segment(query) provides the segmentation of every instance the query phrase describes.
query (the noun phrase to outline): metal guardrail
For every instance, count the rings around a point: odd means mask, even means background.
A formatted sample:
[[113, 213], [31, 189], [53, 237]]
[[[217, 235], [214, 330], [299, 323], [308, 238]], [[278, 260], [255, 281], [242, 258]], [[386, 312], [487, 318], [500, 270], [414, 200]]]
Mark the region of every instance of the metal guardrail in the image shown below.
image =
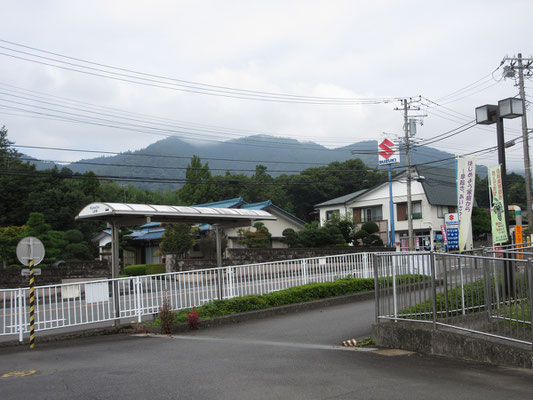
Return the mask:
[[[36, 300], [35, 319], [36, 332], [41, 331], [119, 320], [123, 318], [135, 318], [139, 323], [143, 316], [157, 314], [165, 298], [169, 303], [173, 311], [195, 307], [217, 299], [227, 299], [239, 296], [268, 293], [313, 282], [325, 282], [348, 276], [363, 278], [373, 278], [373, 270], [370, 262], [372, 255], [368, 253], [349, 254], [235, 266], [153, 275], [42, 286], [36, 286], [35, 291]], [[29, 329], [29, 287], [16, 289], [0, 289], [0, 335], [17, 335], [21, 342]]]
[[436, 253], [411, 255], [409, 264], [414, 265], [422, 263], [429, 265], [429, 270], [424, 270], [423, 276], [401, 280], [395, 279], [379, 279], [385, 276], [400, 276], [412, 267], [405, 263], [400, 252], [382, 257], [374, 264], [376, 292], [376, 319], [378, 323], [387, 320], [397, 321], [401, 320], [432, 324], [435, 329], [441, 326], [468, 331], [518, 342], [533, 345], [533, 310], [532, 306], [533, 292], [533, 265], [531, 260], [514, 256], [510, 258], [456, 254]]

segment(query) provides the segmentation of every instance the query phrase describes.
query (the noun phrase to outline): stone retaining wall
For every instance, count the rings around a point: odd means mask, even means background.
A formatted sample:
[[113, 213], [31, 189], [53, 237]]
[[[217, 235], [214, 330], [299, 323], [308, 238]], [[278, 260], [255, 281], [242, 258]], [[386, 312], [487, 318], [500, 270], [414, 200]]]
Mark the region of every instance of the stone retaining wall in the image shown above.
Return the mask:
[[[59, 267], [48, 266], [41, 268], [41, 275], [35, 277], [35, 284], [38, 286], [62, 283], [62, 279], [82, 279], [89, 280], [93, 278], [111, 278], [111, 269], [108, 263], [104, 261], [67, 261], [65, 266], [57, 266]], [[28, 276], [21, 276], [21, 269], [11, 267], [5, 270], [0, 270], [0, 288], [10, 288], [25, 287], [29, 285]]]

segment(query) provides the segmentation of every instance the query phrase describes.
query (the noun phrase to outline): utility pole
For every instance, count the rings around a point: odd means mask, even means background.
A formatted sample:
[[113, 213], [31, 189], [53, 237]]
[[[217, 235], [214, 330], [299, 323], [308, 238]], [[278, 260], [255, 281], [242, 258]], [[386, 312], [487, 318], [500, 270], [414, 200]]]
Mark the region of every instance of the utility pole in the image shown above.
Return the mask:
[[414, 236], [413, 231], [412, 208], [411, 177], [410, 148], [409, 128], [408, 113], [409, 108], [408, 104], [407, 99], [403, 99], [404, 123], [405, 144], [406, 148], [406, 160], [407, 182], [407, 203], [408, 225], [408, 250], [413, 252], [414, 248]]
[[527, 111], [523, 72], [522, 54], [518, 53], [519, 84], [519, 93], [524, 105], [524, 111], [522, 117], [522, 132], [523, 142], [524, 164], [525, 172], [526, 194], [528, 221], [528, 230], [530, 231], [533, 227], [532, 197], [531, 188], [531, 171], [528, 138], [527, 118], [526, 109]]
[[[524, 158], [525, 180], [526, 197], [528, 218], [528, 229], [530, 233], [533, 228], [532, 192], [531, 169], [529, 150], [527, 119], [527, 114], [526, 99], [524, 83], [524, 68], [529, 70], [533, 62], [532, 58], [523, 59], [521, 53], [518, 53], [516, 58], [514, 57], [508, 57], [504, 58], [504, 61], [510, 61], [511, 65], [509, 69], [511, 72], [510, 76], [514, 76], [514, 68], [518, 69], [518, 77], [519, 95], [523, 102], [524, 108], [522, 117], [522, 128], [523, 150]], [[527, 65], [524, 66], [523, 61], [527, 61]]]

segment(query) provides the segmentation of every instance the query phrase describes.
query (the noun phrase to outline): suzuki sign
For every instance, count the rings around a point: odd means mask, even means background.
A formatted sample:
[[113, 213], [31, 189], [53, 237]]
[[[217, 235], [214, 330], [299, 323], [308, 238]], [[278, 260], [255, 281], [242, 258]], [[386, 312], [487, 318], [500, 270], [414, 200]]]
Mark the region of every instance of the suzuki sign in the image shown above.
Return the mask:
[[400, 162], [400, 155], [398, 146], [392, 141], [388, 139], [384, 139], [381, 143], [378, 144], [378, 165], [386, 165]]

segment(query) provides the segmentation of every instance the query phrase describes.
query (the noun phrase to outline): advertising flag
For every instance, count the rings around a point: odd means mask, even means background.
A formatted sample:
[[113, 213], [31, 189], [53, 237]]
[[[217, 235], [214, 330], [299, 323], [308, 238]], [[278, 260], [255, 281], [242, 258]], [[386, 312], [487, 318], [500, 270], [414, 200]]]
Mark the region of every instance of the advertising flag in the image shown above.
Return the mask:
[[472, 226], [471, 219], [472, 211], [474, 203], [475, 175], [475, 157], [457, 157], [457, 185], [458, 207], [459, 229], [459, 249], [460, 251], [464, 250]]
[[491, 219], [493, 244], [507, 243], [508, 239], [507, 225], [505, 219], [505, 215], [503, 189], [501, 170], [501, 165], [489, 168], [489, 185], [491, 197]]

